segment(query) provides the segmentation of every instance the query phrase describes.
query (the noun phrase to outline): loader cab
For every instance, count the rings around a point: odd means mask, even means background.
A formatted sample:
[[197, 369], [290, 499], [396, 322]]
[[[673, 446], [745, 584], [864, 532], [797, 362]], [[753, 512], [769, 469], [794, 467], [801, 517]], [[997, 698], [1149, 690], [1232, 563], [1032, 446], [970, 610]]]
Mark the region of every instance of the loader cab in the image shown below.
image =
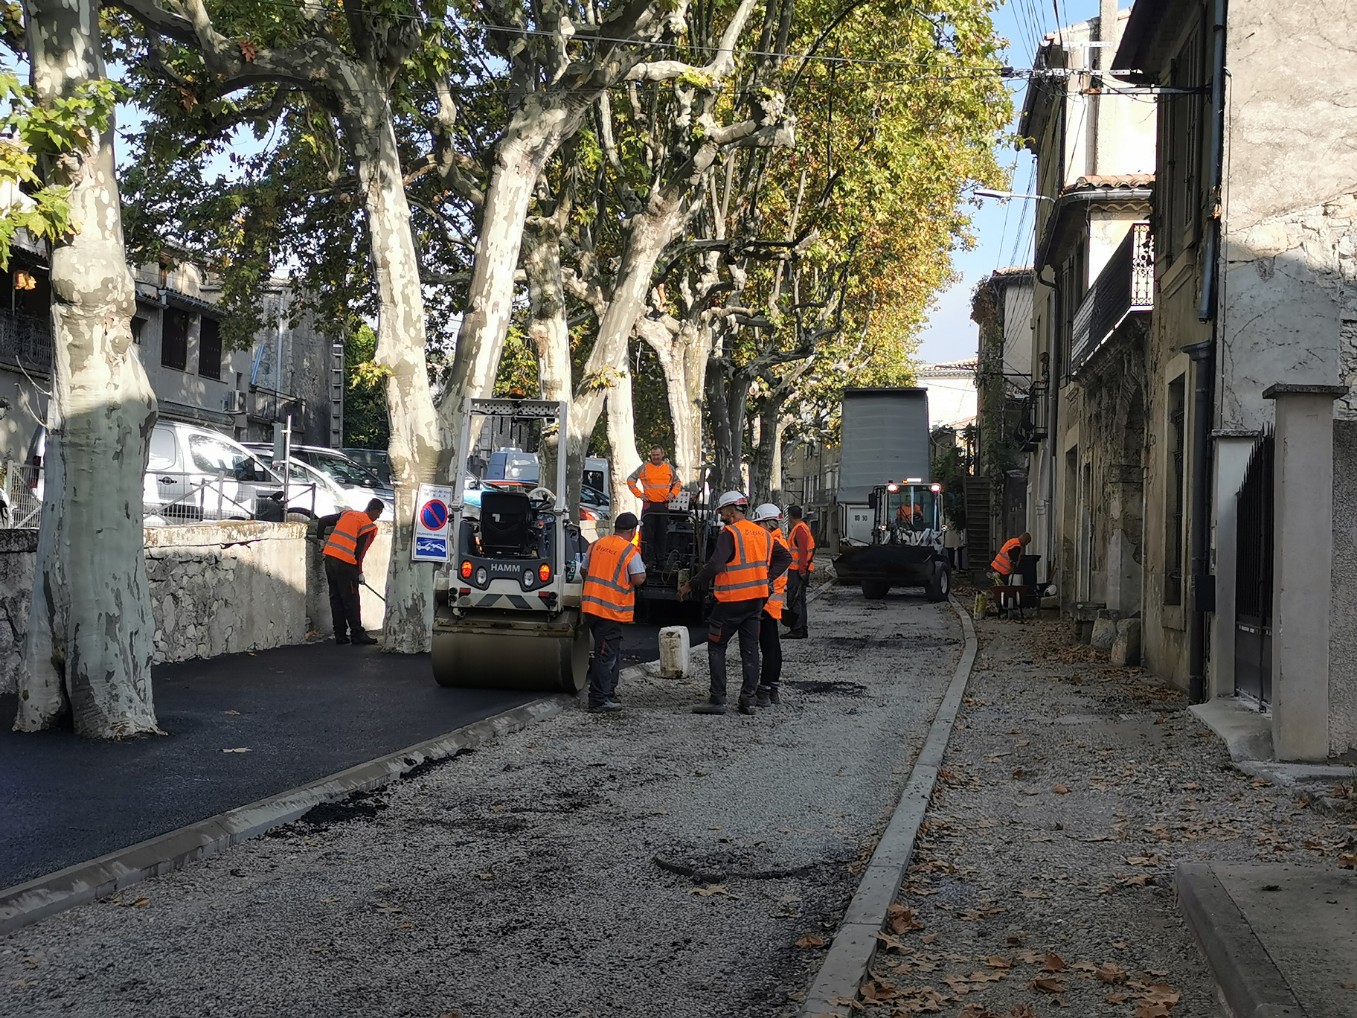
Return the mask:
[[874, 489], [869, 495], [869, 505], [874, 511], [873, 544], [931, 545], [941, 548], [943, 524], [943, 502], [942, 485], [935, 483], [929, 484], [891, 481]]

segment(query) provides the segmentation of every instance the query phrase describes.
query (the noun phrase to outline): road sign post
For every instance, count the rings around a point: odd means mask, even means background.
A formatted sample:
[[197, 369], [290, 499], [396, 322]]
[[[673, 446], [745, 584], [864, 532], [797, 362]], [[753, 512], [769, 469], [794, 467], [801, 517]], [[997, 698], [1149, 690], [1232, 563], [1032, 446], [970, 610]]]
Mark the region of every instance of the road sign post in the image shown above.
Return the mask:
[[446, 563], [450, 557], [450, 516], [449, 505], [452, 500], [452, 489], [448, 486], [419, 484], [414, 523], [414, 538], [412, 546], [412, 561], [420, 561]]

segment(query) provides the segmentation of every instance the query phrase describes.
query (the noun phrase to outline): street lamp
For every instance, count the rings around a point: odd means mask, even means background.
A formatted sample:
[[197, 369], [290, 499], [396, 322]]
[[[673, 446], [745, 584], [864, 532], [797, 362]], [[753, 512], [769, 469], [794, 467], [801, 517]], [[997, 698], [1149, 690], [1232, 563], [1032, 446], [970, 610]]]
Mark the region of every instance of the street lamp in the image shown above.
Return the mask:
[[973, 196], [981, 198], [992, 198], [1006, 201], [1012, 199], [1024, 199], [1054, 201], [1052, 197], [1042, 194], [1032, 194], [1018, 193], [980, 188], [973, 190]]

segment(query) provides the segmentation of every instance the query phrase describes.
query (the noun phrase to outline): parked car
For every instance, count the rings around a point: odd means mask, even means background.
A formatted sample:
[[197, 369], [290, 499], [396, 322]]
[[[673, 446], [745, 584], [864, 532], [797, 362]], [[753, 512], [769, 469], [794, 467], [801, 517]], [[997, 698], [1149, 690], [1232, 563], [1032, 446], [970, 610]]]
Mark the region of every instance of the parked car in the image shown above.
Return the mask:
[[260, 509], [264, 518], [282, 515], [260, 501], [271, 498], [276, 504], [282, 486], [278, 477], [258, 458], [226, 435], [183, 422], [158, 420], [151, 435], [143, 495], [144, 513], [150, 522], [188, 521], [255, 518]]
[[[349, 509], [361, 509], [366, 508], [367, 498], [362, 499], [362, 505], [358, 505], [349, 492], [335, 484], [329, 476], [305, 463], [293, 460], [288, 464], [287, 504], [289, 512], [316, 518], [327, 516]], [[275, 475], [280, 475], [281, 471], [274, 469]], [[280, 510], [277, 515], [281, 521], [282, 515]], [[281, 507], [281, 498], [277, 501]]]
[[392, 485], [390, 470], [389, 456], [386, 450], [359, 448], [344, 448], [339, 451], [374, 473], [383, 484], [388, 486]]
[[[374, 473], [336, 449], [309, 445], [292, 445], [289, 451], [291, 458], [307, 464], [328, 475], [332, 481], [356, 500], [361, 500], [363, 507], [373, 496], [382, 499], [389, 508], [395, 505], [394, 491], [389, 484], [384, 484]], [[269, 443], [250, 443], [246, 446], [266, 462], [272, 463], [274, 459], [274, 446]]]
[[[152, 430], [143, 487], [143, 515], [147, 525], [229, 519], [282, 520], [289, 513], [305, 516], [313, 515], [306, 492], [300, 486], [283, 510], [283, 486], [280, 479], [258, 457], [226, 435], [188, 423], [161, 419]], [[34, 498], [42, 500], [46, 436], [46, 428], [40, 425], [32, 440], [26, 468]]]

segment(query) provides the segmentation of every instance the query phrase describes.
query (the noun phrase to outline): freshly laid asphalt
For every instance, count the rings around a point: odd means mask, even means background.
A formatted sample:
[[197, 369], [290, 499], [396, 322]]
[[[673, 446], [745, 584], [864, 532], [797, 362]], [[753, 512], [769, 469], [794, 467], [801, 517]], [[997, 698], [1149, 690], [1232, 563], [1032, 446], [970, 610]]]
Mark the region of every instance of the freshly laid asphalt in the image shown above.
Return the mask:
[[[441, 688], [432, 679], [428, 655], [385, 655], [370, 647], [337, 646], [327, 642], [155, 666], [153, 677], [157, 716], [167, 736], [116, 743], [87, 742], [66, 731], [21, 735], [10, 730], [16, 696], [0, 694], [0, 888], [9, 887], [279, 793], [539, 699], [541, 693]], [[627, 663], [656, 657], [659, 626], [634, 626], [623, 648]]]

